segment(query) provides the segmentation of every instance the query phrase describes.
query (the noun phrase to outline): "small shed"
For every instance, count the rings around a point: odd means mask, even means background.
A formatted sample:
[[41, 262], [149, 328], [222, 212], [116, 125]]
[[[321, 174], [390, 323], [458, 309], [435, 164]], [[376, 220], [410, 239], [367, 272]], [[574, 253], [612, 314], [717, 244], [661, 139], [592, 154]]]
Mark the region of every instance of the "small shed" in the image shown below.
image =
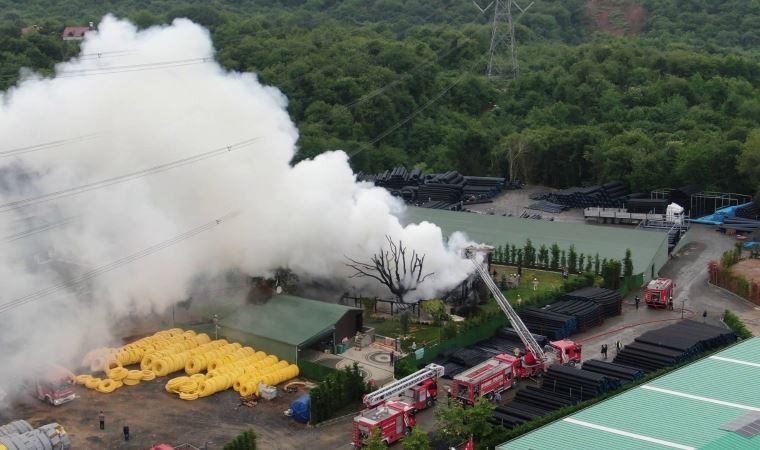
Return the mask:
[[256, 304], [246, 304], [220, 320], [220, 334], [230, 340], [240, 342], [293, 363], [297, 363], [299, 352], [303, 349], [309, 348], [319, 343], [326, 343], [333, 347], [345, 338], [352, 338], [362, 327], [362, 313], [361, 309], [288, 295], [276, 295], [264, 303]]

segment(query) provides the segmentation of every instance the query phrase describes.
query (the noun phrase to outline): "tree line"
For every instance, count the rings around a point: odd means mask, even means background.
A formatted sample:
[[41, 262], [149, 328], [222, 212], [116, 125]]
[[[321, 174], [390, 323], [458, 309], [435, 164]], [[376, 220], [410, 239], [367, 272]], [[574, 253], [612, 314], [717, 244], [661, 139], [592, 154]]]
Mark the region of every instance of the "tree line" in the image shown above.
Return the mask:
[[[176, 17], [188, 17], [211, 30], [220, 63], [230, 70], [258, 72], [263, 82], [279, 87], [289, 98], [288, 109], [300, 131], [298, 160], [335, 148], [357, 153], [351, 161], [354, 169], [375, 172], [397, 165], [414, 166], [436, 171], [456, 170], [473, 175], [503, 175], [558, 188], [620, 179], [636, 192], [699, 183], [712, 190], [752, 193], [760, 188], [760, 73], [755, 44], [759, 28], [735, 27], [735, 21], [749, 25], [760, 19], [757, 2], [692, 0], [686, 8], [678, 0], [646, 1], [649, 17], [647, 32], [641, 37], [618, 38], [587, 34], [584, 1], [541, 0], [521, 19], [518, 29], [522, 77], [509, 85], [491, 84], [484, 75], [490, 36], [489, 21], [470, 4], [445, 0], [427, 2], [300, 0], [274, 2], [169, 0], [102, 2], [87, 0], [49, 3], [41, 0], [20, 3], [0, 0], [4, 15], [0, 23], [0, 90], [13, 86], [23, 66], [49, 74], [55, 63], [76, 54], [77, 45], [60, 41], [63, 25], [83, 25], [110, 11], [134, 21], [141, 28], [170, 21]], [[517, 145], [524, 149], [511, 175], [508, 171], [507, 154]], [[22, 35], [19, 29], [34, 22], [42, 31]], [[382, 139], [376, 139], [414, 113], [413, 118]]]

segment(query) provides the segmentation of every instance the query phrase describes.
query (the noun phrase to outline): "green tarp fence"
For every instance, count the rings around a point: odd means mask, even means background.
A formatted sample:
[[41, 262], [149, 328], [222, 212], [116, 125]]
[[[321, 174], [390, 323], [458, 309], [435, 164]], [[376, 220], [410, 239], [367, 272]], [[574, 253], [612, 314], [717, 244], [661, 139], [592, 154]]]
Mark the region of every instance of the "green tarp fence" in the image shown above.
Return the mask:
[[644, 277], [643, 272], [632, 276], [621, 278], [621, 284], [619, 290], [620, 294], [624, 297], [630, 292], [638, 289], [642, 287], [644, 283]]
[[300, 360], [297, 365], [298, 365], [300, 371], [299, 376], [316, 381], [322, 381], [330, 374], [337, 372], [337, 369], [332, 368], [309, 361], [304, 360]]

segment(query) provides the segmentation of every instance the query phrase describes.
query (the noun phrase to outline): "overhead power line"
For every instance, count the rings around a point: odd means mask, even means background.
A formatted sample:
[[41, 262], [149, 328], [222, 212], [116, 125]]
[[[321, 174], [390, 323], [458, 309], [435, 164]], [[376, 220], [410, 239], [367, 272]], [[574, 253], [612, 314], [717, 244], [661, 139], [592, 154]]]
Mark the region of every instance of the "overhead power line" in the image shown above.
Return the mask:
[[226, 214], [216, 219], [159, 243], [127, 256], [96, 268], [72, 280], [59, 283], [44, 289], [39, 290], [35, 292], [22, 297], [17, 298], [0, 305], [0, 315], [19, 307], [41, 299], [47, 296], [61, 291], [78, 287], [83, 283], [103, 274], [150, 255], [169, 247], [191, 238], [203, 232], [216, 227], [227, 221], [232, 219], [239, 215], [239, 211], [235, 211]]
[[79, 218], [77, 217], [73, 217], [64, 219], [57, 222], [46, 224], [42, 226], [35, 228], [29, 229], [19, 233], [13, 235], [7, 236], [2, 239], [6, 242], [13, 242], [30, 236], [50, 230], [58, 227], [66, 225], [73, 222]]
[[261, 138], [256, 137], [239, 142], [234, 144], [184, 158], [126, 174], [83, 185], [60, 190], [3, 204], [0, 205], [0, 213], [26, 207], [61, 198], [79, 194], [101, 188], [129, 181], [153, 174], [190, 164], [249, 146]]
[[81, 142], [93, 139], [97, 136], [96, 132], [91, 134], [83, 135], [75, 137], [57, 140], [29, 146], [19, 147], [18, 148], [0, 151], [0, 158], [4, 158], [27, 153], [58, 147], [72, 143]]

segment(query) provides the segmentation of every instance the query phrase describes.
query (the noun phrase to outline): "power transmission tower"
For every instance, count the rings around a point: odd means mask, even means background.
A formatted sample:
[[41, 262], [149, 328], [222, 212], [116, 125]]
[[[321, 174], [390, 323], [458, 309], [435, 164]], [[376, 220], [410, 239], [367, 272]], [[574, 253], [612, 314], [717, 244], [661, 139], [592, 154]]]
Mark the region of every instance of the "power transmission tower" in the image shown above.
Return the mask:
[[[517, 44], [515, 38], [515, 23], [534, 3], [530, 3], [526, 8], [521, 8], [515, 0], [496, 0], [493, 2], [494, 10], [489, 60], [487, 68], [487, 75], [489, 79], [493, 81], [502, 80], [507, 78], [518, 79], [520, 71], [517, 56]], [[502, 54], [509, 47], [510, 57], [507, 64]], [[513, 8], [520, 12], [517, 16], [513, 16]]]

